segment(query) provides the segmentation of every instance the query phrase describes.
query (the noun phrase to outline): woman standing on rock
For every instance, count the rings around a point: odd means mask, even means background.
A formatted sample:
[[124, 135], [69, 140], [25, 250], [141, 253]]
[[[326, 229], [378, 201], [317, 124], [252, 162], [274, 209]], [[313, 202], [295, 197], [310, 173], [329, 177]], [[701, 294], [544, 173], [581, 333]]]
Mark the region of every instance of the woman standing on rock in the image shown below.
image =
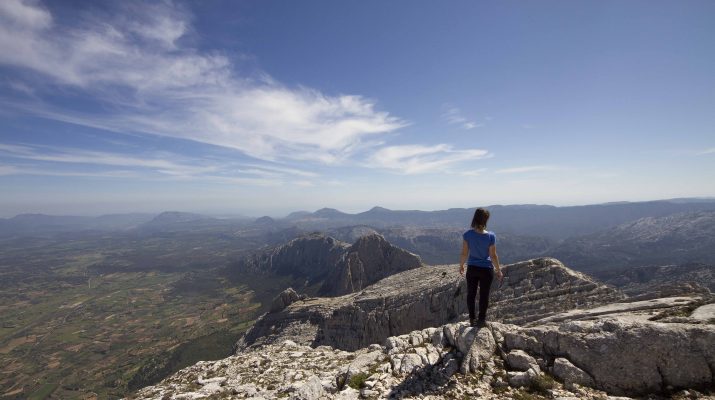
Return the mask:
[[[485, 326], [485, 321], [489, 298], [490, 289], [494, 276], [501, 280], [503, 276], [496, 250], [496, 237], [494, 233], [486, 230], [487, 222], [490, 215], [489, 211], [479, 207], [475, 212], [471, 224], [472, 228], [463, 234], [463, 246], [460, 259], [460, 274], [464, 275], [465, 269], [464, 265], [468, 258], [466, 276], [468, 292], [467, 297], [470, 325], [480, 327]], [[479, 311], [478, 318], [475, 318], [475, 300], [477, 292], [479, 286]]]

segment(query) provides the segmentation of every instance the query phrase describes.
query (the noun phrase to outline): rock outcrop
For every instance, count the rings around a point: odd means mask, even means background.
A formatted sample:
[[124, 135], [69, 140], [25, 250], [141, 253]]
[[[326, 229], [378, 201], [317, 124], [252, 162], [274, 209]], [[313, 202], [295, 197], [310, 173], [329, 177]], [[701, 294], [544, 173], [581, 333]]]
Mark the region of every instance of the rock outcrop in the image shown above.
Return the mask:
[[[423, 267], [392, 275], [356, 293], [334, 298], [311, 298], [295, 302], [280, 312], [269, 313], [260, 318], [237, 344], [237, 349], [291, 340], [302, 345], [318, 346], [327, 345], [346, 350], [354, 350], [384, 341], [386, 337], [398, 335], [428, 326], [438, 326], [461, 319], [466, 310], [466, 286], [455, 265]], [[495, 281], [489, 319], [512, 323], [525, 323], [579, 307], [591, 307], [623, 298], [618, 292], [594, 281], [587, 276], [571, 270], [555, 259], [543, 258], [504, 266], [505, 279], [501, 288]]]
[[356, 292], [388, 276], [422, 266], [420, 258], [413, 254], [390, 244], [380, 234], [370, 234], [361, 237], [351, 246], [347, 250], [336, 267], [332, 270], [321, 290], [321, 294], [340, 295]]
[[490, 306], [491, 319], [508, 323], [520, 324], [540, 319], [553, 314], [577, 308], [586, 308], [621, 300], [625, 298], [620, 292], [597, 281], [589, 276], [566, 267], [559, 261], [553, 258], [540, 258], [504, 266], [504, 280], [500, 289], [498, 281], [494, 283], [497, 287], [492, 289], [492, 298], [493, 306]]
[[715, 326], [634, 321], [627, 318], [616, 318], [612, 317], [588, 321], [579, 321], [525, 328], [504, 325], [496, 328], [504, 338], [504, 346], [508, 349], [519, 349], [545, 360], [548, 370], [564, 379], [619, 395], [641, 395], [685, 388], [707, 388], [714, 384], [715, 360]]
[[296, 302], [279, 312], [265, 314], [256, 323], [239, 341], [237, 348], [242, 349], [248, 347], [281, 342], [288, 339], [302, 345], [318, 346], [325, 345], [347, 350], [354, 350], [381, 342], [388, 337], [428, 326], [437, 326], [458, 318], [466, 310], [464, 298], [459, 294], [465, 292], [463, 280], [453, 266], [422, 267], [388, 277], [357, 293], [333, 298], [310, 298]]
[[504, 266], [505, 278], [501, 287], [495, 287], [490, 313], [491, 321], [485, 328], [473, 328], [464, 322], [449, 322], [465, 317], [464, 282], [455, 265], [423, 267], [392, 275], [358, 292], [334, 298], [304, 298], [290, 288], [275, 298], [273, 311], [264, 315], [239, 341], [235, 355], [220, 361], [202, 362], [181, 371], [157, 385], [140, 390], [135, 397], [151, 399], [180, 398], [266, 398], [319, 399], [455, 398], [474, 397], [490, 399], [513, 398], [600, 399], [630, 396], [671, 395], [675, 398], [712, 398], [715, 381], [715, 298], [708, 292], [676, 297], [630, 301], [617, 291], [569, 269], [555, 259], [545, 258]]
[[535, 394], [556, 398], [602, 399], [611, 398], [608, 394], [638, 396], [654, 393], [677, 394], [677, 398], [704, 398], [715, 382], [715, 325], [671, 324], [642, 321], [636, 322], [623, 318], [604, 317], [595, 320], [560, 323], [528, 328], [493, 322], [483, 329], [471, 328], [464, 322], [419, 330], [386, 339], [382, 345], [374, 344], [352, 353], [326, 346], [310, 347], [288, 340], [242, 351], [224, 360], [199, 363], [183, 370], [155, 386], [142, 389], [136, 396], [145, 399], [183, 398], [274, 398], [285, 397], [294, 399], [421, 398], [535, 398]]
[[349, 244], [341, 242], [333, 238], [318, 234], [310, 234], [292, 240], [287, 243], [272, 249], [246, 257], [238, 262], [235, 268], [256, 273], [269, 273], [304, 277], [310, 281], [322, 281], [341, 259], [349, 246]]
[[302, 298], [294, 289], [288, 288], [282, 292], [274, 298], [271, 305], [270, 312], [276, 312], [281, 311], [287, 307], [291, 304]]
[[395, 273], [423, 266], [419, 257], [402, 249], [393, 246], [378, 234], [374, 233], [359, 237], [355, 243], [351, 245], [318, 233], [314, 233], [294, 239], [285, 244], [263, 252], [249, 256], [239, 261], [234, 267], [240, 270], [256, 273], [287, 275], [297, 278], [305, 278], [306, 286], [319, 285], [318, 293], [322, 296], [339, 296], [357, 291], [385, 277]]

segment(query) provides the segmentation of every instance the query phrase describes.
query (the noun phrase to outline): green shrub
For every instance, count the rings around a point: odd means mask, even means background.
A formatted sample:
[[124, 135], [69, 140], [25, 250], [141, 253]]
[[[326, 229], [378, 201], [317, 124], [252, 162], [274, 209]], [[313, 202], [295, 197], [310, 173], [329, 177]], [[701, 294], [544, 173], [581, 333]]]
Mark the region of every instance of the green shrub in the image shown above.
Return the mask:
[[543, 397], [533, 393], [526, 391], [518, 391], [513, 393], [513, 399], [516, 400], [539, 400], [543, 399]]
[[533, 379], [530, 386], [531, 390], [540, 393], [545, 394], [551, 389], [555, 388], [556, 384], [553, 378], [546, 374], [541, 374]]
[[356, 374], [351, 377], [347, 385], [354, 389], [360, 389], [364, 386], [365, 382], [370, 375], [369, 374], [365, 372], [361, 372], [361, 373]]

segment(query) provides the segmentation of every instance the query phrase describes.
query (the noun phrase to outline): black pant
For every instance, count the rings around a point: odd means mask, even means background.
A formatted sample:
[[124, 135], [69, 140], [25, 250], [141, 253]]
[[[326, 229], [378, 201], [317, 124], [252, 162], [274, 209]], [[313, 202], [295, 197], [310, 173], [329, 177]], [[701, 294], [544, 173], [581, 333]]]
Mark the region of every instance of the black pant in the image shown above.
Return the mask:
[[475, 300], [477, 292], [477, 287], [478, 285], [480, 294], [479, 299], [479, 320], [485, 320], [489, 301], [490, 290], [494, 275], [494, 271], [492, 268], [488, 268], [473, 266], [468, 266], [466, 274], [467, 286], [467, 300], [470, 320], [475, 318]]

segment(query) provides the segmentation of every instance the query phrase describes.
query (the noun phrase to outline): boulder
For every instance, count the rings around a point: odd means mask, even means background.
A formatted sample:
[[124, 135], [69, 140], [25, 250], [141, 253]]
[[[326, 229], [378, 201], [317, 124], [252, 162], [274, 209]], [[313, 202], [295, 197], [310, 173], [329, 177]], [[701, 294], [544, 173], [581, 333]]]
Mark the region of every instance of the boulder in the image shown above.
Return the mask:
[[273, 299], [271, 305], [270, 312], [276, 312], [281, 311], [287, 307], [294, 302], [300, 299], [300, 295], [291, 288], [286, 289]]
[[594, 387], [594, 379], [581, 369], [573, 365], [567, 358], [558, 357], [554, 360], [553, 371], [553, 376], [565, 383], [564, 384], [568, 387], [572, 387], [575, 383], [583, 386]]
[[530, 356], [529, 354], [522, 350], [513, 350], [506, 354], [506, 361], [508, 366], [513, 369], [517, 371], [526, 371], [532, 368], [538, 368], [538, 364], [534, 357]]
[[504, 338], [504, 345], [508, 350], [521, 349], [530, 354], [548, 358], [557, 354], [582, 370], [586, 375], [581, 374], [574, 368], [569, 367], [563, 360], [559, 362], [558, 371], [562, 378], [589, 383], [588, 377], [592, 378], [594, 387], [616, 395], [640, 396], [650, 393], [664, 391], [668, 389], [709, 387], [714, 383], [712, 372], [715, 368], [715, 325], [701, 325], [635, 321], [627, 316], [616, 317], [604, 317], [596, 320], [567, 322], [556, 325], [547, 325], [525, 328], [493, 323], [494, 329], [500, 330]]

